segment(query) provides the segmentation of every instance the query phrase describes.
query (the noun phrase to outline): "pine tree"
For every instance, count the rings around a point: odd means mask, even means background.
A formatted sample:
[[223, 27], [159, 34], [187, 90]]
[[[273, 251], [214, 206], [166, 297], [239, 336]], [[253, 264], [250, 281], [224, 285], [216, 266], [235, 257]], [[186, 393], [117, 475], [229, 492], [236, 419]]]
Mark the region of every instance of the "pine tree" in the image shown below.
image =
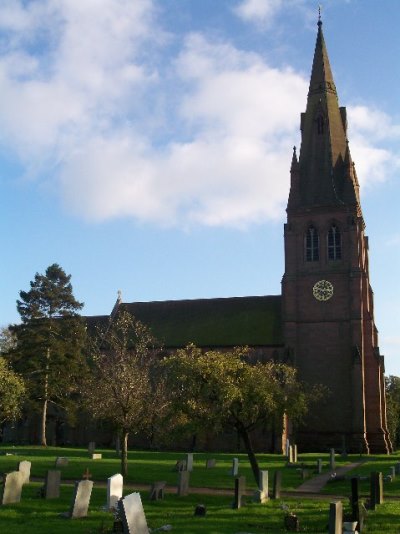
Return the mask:
[[29, 291], [20, 291], [20, 300], [17, 300], [17, 308], [21, 318], [21, 324], [12, 326], [12, 330], [16, 336], [16, 345], [13, 351], [12, 360], [14, 368], [21, 373], [27, 386], [30, 409], [41, 411], [40, 445], [47, 446], [46, 432], [49, 404], [53, 405], [55, 409], [71, 410], [73, 406], [76, 378], [82, 375], [85, 365], [83, 352], [86, 336], [85, 326], [78, 312], [84, 306], [73, 295], [70, 278], [59, 265], [54, 264], [48, 267], [44, 275], [37, 273], [31, 282]]

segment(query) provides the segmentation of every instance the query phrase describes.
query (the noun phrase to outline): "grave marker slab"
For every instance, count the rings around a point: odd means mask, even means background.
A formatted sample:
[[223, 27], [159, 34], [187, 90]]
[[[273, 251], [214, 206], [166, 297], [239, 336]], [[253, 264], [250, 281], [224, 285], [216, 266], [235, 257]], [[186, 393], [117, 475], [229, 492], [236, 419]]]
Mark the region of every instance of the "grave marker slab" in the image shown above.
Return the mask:
[[166, 484], [166, 481], [157, 481], [152, 484], [150, 491], [149, 499], [153, 501], [162, 500], [164, 497], [164, 492]]
[[323, 464], [322, 459], [318, 459], [317, 462], [317, 470], [318, 474], [321, 474], [323, 469]]
[[23, 474], [19, 471], [12, 471], [14, 472], [3, 474], [3, 481], [1, 489], [1, 504], [4, 505], [9, 504], [16, 503], [20, 502], [21, 498], [22, 489], [23, 483]]
[[60, 490], [61, 472], [58, 470], [48, 470], [46, 474], [44, 487], [43, 491], [43, 495], [45, 499], [59, 498], [60, 494]]
[[187, 454], [186, 463], [186, 467], [187, 471], [193, 471], [193, 453], [189, 453]]
[[232, 466], [230, 474], [233, 476], [237, 476], [238, 475], [239, 467], [239, 459], [236, 457], [234, 457], [232, 461]]
[[115, 474], [107, 479], [107, 497], [106, 510], [112, 510], [117, 508], [117, 504], [119, 499], [123, 497], [123, 476], [120, 474]]
[[89, 442], [88, 446], [88, 450], [89, 454], [91, 454], [95, 451], [96, 447], [96, 445], [94, 441], [90, 441], [92, 442]]
[[335, 456], [335, 449], [331, 448], [333, 449], [330, 449], [330, 470], [333, 471], [334, 471], [336, 467]]
[[189, 493], [189, 482], [190, 472], [188, 471], [180, 471], [178, 474], [178, 488], [177, 490], [178, 496], [187, 496]]
[[330, 502], [329, 515], [329, 523], [328, 530], [329, 534], [342, 534], [343, 512], [343, 506], [341, 501]]
[[296, 463], [298, 462], [298, 448], [296, 444], [293, 447], [293, 462]]
[[266, 470], [260, 470], [259, 474], [258, 491], [256, 491], [255, 496], [255, 501], [260, 503], [264, 503], [268, 501], [269, 500], [268, 477], [268, 471]]
[[235, 486], [234, 499], [233, 506], [232, 504], [233, 509], [237, 509], [241, 508], [242, 504], [242, 499], [246, 491], [246, 478], [245, 476], [235, 477]]
[[62, 467], [68, 466], [68, 458], [64, 457], [57, 457], [55, 463], [55, 468]]
[[18, 471], [20, 471], [22, 476], [22, 482], [23, 484], [27, 484], [31, 481], [30, 480], [31, 462], [25, 460], [18, 463]]
[[73, 494], [70, 508], [69, 512], [60, 515], [65, 517], [72, 518], [77, 518], [86, 517], [88, 511], [92, 489], [93, 487], [93, 481], [87, 480], [82, 480], [77, 482], [76, 480]]
[[206, 467], [207, 469], [214, 468], [216, 465], [216, 460], [214, 459], [207, 459], [206, 462]]
[[94, 460], [98, 460], [102, 459], [102, 454], [100, 453], [92, 453], [91, 457], [93, 461]]
[[123, 525], [125, 534], [149, 534], [149, 530], [144, 512], [140, 494], [135, 492], [118, 501], [118, 508]]
[[177, 471], [178, 472], [186, 470], [186, 460], [178, 460], [175, 465], [173, 469], [173, 471]]
[[281, 487], [282, 475], [281, 471], [277, 471], [274, 473], [273, 488], [273, 493], [272, 498], [275, 499], [279, 499], [280, 497]]

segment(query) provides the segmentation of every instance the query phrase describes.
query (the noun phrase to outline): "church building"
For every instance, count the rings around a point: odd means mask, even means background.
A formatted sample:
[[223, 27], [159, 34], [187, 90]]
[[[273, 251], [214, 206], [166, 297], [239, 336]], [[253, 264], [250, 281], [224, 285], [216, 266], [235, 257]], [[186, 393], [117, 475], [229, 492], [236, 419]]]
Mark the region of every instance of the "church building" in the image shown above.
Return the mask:
[[356, 452], [389, 453], [392, 449], [387, 429], [384, 375], [384, 359], [379, 350], [378, 335], [374, 320], [373, 292], [369, 280], [368, 256], [369, 250], [359, 193], [359, 185], [348, 142], [346, 108], [340, 107], [322, 30], [322, 23], [319, 19], [317, 36], [306, 108], [300, 119], [301, 145], [298, 155], [294, 148], [290, 172], [291, 181], [287, 207], [287, 221], [284, 228], [285, 269], [282, 276], [282, 295], [153, 302], [125, 303], [118, 299], [113, 311], [127, 310], [149, 326], [166, 349], [171, 350], [193, 343], [202, 348], [224, 349], [245, 345], [250, 347], [261, 361], [273, 359], [295, 365], [301, 380], [310, 384], [324, 384], [329, 390], [329, 396], [315, 407], [295, 434], [300, 451], [320, 450], [345, 444], [347, 451]]

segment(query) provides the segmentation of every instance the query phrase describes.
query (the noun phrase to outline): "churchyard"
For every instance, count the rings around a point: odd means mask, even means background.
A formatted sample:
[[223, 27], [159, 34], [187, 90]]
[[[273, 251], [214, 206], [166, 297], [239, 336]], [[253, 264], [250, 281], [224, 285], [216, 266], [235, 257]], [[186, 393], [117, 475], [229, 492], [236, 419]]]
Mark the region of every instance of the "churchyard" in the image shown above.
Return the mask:
[[[297, 465], [288, 466], [285, 456], [259, 454], [260, 469], [268, 472], [269, 497], [273, 496], [275, 475], [281, 472], [281, 494], [279, 499], [270, 499], [261, 504], [260, 492], [255, 496], [257, 488], [246, 455], [236, 454], [194, 453], [192, 471], [188, 470], [192, 459], [182, 452], [165, 452], [129, 451], [129, 475], [123, 481], [123, 497], [129, 497], [125, 504], [128, 515], [133, 508], [135, 517], [128, 520], [139, 521], [136, 510], [143, 504], [143, 518], [151, 530], [171, 525], [171, 532], [186, 534], [284, 533], [285, 516], [292, 514], [297, 516], [300, 532], [327, 533], [330, 520], [330, 503], [340, 497], [345, 515], [350, 513], [351, 477], [360, 476], [358, 488], [361, 503], [370, 497], [370, 472], [382, 472], [384, 502], [369, 512], [362, 532], [396, 534], [400, 531], [400, 473], [392, 469], [400, 460], [400, 455], [368, 457], [335, 455], [335, 469], [360, 460], [364, 463], [341, 478], [328, 483], [318, 494], [312, 496], [295, 491], [300, 485], [318, 474], [318, 459], [322, 460], [322, 473], [330, 473], [330, 454], [299, 454]], [[16, 479], [26, 478], [26, 483], [21, 486], [20, 502], [0, 505], [0, 533], [16, 532], [20, 534], [59, 533], [112, 533], [115, 515], [105, 510], [110, 502], [115, 502], [117, 496], [107, 495], [107, 479], [120, 472], [120, 460], [114, 450], [100, 449], [54, 448], [1, 446], [0, 451], [0, 468], [2, 473], [16, 472]], [[119, 493], [122, 489], [120, 477], [113, 477], [111, 493]], [[156, 482], [166, 482], [165, 489], [161, 483], [153, 497], [150, 501], [150, 488]], [[238, 459], [237, 476], [246, 478], [240, 480], [232, 474], [234, 458]], [[240, 491], [244, 482], [246, 491], [242, 496], [235, 492], [235, 486]], [[47, 489], [51, 494], [45, 499], [44, 483], [48, 476]], [[17, 470], [20, 462], [25, 473], [20, 475]], [[55, 467], [57, 458], [66, 458]], [[58, 483], [56, 472], [60, 472], [61, 484]], [[179, 489], [178, 478], [185, 479]], [[76, 497], [75, 507], [71, 502], [75, 493]], [[391, 481], [387, 476], [394, 471]], [[78, 487], [75, 481], [83, 481]], [[194, 515], [197, 506], [199, 515]]]

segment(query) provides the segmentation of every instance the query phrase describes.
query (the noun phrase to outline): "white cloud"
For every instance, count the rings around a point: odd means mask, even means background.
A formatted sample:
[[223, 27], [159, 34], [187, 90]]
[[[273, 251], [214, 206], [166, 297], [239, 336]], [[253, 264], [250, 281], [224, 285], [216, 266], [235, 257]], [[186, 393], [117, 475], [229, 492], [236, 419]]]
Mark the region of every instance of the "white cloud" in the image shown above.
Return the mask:
[[283, 5], [283, 0], [242, 0], [234, 9], [235, 14], [246, 21], [253, 22], [260, 24], [270, 24], [275, 16]]
[[[18, 154], [28, 174], [42, 180], [61, 196], [66, 208], [81, 217], [96, 221], [125, 217], [156, 224], [185, 226], [191, 224], [240, 226], [282, 217], [288, 191], [291, 148], [298, 136], [299, 114], [305, 107], [308, 81], [289, 68], [272, 68], [259, 55], [239, 50], [229, 43], [208, 41], [200, 34], [187, 35], [176, 56], [163, 55], [163, 64], [159, 62], [160, 46], [166, 38], [156, 19], [152, 0], [86, 0], [82, 2], [67, 0], [44, 0], [31, 3], [14, 0], [6, 3], [8, 14], [0, 24], [8, 39], [0, 57], [0, 143]], [[395, 160], [393, 153], [379, 145], [388, 131], [397, 132], [397, 128], [386, 116], [357, 106], [349, 111], [352, 135], [350, 142], [360, 178], [367, 181], [382, 174]], [[384, 124], [378, 136], [377, 124]]]

